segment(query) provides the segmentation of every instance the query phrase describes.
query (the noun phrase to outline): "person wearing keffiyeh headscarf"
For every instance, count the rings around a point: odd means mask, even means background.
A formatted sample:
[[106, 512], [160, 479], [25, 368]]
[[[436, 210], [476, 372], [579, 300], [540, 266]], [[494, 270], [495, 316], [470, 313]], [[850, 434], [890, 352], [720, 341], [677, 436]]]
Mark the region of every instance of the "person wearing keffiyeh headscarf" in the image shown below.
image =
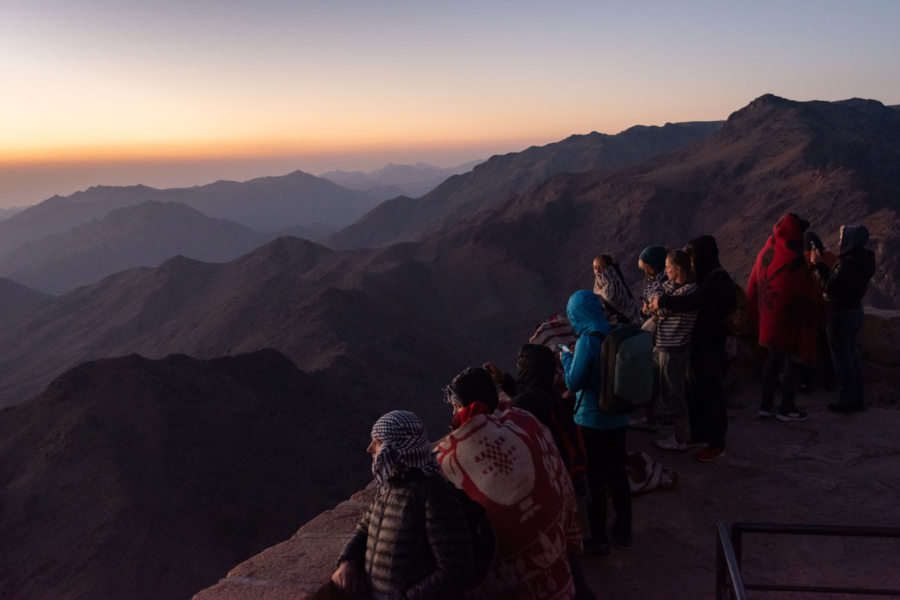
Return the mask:
[[338, 568], [332, 576], [333, 584], [352, 597], [361, 598], [454, 599], [462, 596], [464, 584], [474, 571], [472, 540], [467, 520], [455, 489], [441, 474], [422, 422], [414, 413], [398, 410], [383, 415], [373, 426], [368, 450], [373, 458], [372, 471], [379, 491], [338, 559]]
[[398, 469], [418, 468], [426, 475], [431, 476], [440, 475], [440, 469], [436, 461], [423, 424], [415, 414], [408, 411], [396, 410], [384, 415], [376, 421], [371, 432], [372, 441], [370, 451], [377, 449], [373, 456], [372, 470], [380, 495], [386, 491], [390, 476]]

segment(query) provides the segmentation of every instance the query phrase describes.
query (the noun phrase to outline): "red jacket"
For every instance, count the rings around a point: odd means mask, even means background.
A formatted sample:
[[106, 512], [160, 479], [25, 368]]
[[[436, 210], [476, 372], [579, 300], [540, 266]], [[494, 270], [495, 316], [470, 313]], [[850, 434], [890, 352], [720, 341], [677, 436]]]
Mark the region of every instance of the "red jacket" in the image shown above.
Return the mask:
[[769, 348], [783, 350], [800, 362], [814, 365], [816, 361], [816, 348], [819, 308], [821, 296], [808, 267], [804, 252], [802, 235], [804, 230], [799, 218], [791, 213], [780, 218], [774, 227], [774, 231], [757, 257], [747, 288], [748, 310], [748, 320], [751, 330], [758, 333], [759, 344]]

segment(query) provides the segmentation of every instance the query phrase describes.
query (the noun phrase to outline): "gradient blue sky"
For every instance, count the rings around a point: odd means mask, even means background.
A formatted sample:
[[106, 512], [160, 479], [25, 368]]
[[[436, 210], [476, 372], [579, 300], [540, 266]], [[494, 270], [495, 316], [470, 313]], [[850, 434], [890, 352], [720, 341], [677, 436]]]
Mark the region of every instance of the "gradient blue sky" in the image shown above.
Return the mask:
[[301, 171], [373, 169], [390, 162], [428, 162], [445, 167], [593, 131], [613, 134], [637, 124], [723, 119], [765, 92], [799, 100], [863, 97], [900, 105], [900, 1], [674, 1], [617, 3], [598, 1], [542, 2], [254, 1], [0, 0], [0, 206], [33, 204], [57, 193], [65, 195], [94, 184], [172, 187]]

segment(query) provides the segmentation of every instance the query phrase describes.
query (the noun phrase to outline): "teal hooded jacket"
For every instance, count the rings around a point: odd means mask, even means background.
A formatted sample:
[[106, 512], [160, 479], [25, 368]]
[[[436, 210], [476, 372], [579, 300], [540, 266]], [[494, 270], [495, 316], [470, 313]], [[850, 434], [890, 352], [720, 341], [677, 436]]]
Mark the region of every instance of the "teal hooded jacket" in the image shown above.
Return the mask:
[[627, 426], [629, 416], [606, 413], [599, 408], [597, 395], [595, 390], [601, 387], [599, 361], [602, 342], [602, 338], [588, 334], [595, 332], [606, 336], [611, 330], [599, 299], [591, 290], [580, 290], [570, 297], [567, 307], [567, 315], [578, 338], [573, 352], [566, 352], [560, 355], [565, 374], [565, 382], [568, 389], [576, 393], [576, 399], [574, 419], [577, 424], [586, 427], [602, 430], [614, 429]]

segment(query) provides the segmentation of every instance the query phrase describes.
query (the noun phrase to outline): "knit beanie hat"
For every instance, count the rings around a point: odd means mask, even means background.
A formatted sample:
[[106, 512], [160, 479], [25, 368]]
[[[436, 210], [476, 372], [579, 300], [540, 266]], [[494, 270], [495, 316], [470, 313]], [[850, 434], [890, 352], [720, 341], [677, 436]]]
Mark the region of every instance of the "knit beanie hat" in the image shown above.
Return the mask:
[[639, 254], [639, 260], [647, 264], [659, 273], [665, 269], [665, 263], [667, 252], [665, 248], [660, 246], [648, 246]]

